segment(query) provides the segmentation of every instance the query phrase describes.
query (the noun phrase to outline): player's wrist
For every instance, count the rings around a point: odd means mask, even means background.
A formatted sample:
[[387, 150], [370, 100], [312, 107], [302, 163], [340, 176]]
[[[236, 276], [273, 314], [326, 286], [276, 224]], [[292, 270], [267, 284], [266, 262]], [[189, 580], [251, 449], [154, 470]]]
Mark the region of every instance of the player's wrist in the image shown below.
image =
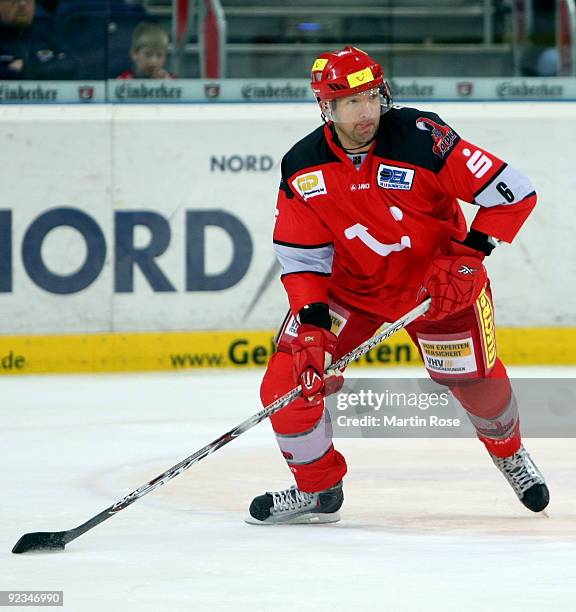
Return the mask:
[[332, 325], [328, 304], [323, 302], [316, 302], [304, 306], [298, 313], [298, 322], [302, 325], [312, 325], [326, 330], [330, 330]]
[[466, 237], [463, 241], [459, 241], [452, 239], [450, 247], [451, 254], [458, 255], [465, 255], [476, 256], [482, 259], [490, 255], [493, 250], [499, 244], [499, 240], [478, 230], [470, 229]]

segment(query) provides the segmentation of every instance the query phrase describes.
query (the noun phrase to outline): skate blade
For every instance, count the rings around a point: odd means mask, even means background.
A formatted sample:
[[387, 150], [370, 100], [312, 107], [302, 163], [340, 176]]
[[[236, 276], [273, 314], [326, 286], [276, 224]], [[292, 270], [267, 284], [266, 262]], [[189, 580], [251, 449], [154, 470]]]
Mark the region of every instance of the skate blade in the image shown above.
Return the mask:
[[261, 521], [251, 516], [246, 517], [244, 520], [247, 524], [255, 525], [270, 526], [304, 524], [323, 524], [334, 523], [340, 521], [340, 515], [338, 511], [333, 513], [309, 513], [302, 515], [293, 517], [287, 520], [281, 521], [275, 520], [270, 518], [264, 521]]

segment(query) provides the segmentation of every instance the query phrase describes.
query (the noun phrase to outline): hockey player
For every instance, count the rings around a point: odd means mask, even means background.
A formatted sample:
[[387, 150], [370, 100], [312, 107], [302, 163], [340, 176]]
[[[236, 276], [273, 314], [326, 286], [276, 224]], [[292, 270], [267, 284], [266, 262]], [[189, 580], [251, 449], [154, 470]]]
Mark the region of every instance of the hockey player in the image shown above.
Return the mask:
[[[342, 387], [342, 372], [323, 373], [328, 365], [371, 336], [383, 323], [396, 320], [428, 295], [433, 299], [427, 313], [407, 328], [432, 378], [449, 387], [464, 408], [493, 461], [526, 507], [538, 513], [548, 505], [549, 493], [543, 478], [521, 443], [518, 410], [504, 365], [497, 356], [491, 291], [483, 261], [500, 241], [511, 243], [537, 201], [530, 180], [495, 155], [463, 139], [435, 113], [393, 106], [390, 91], [380, 65], [360, 49], [349, 47], [319, 56], [312, 66], [312, 87], [325, 123], [300, 141], [284, 156], [273, 239], [291, 309], [278, 334], [277, 351], [271, 359], [261, 385], [261, 399], [265, 406], [300, 383], [303, 396], [270, 418], [281, 451], [297, 483], [291, 488], [258, 496], [251, 502], [249, 523], [336, 522], [343, 501], [342, 480], [347, 471], [344, 457], [333, 447], [322, 398]], [[457, 198], [479, 206], [469, 231]], [[435, 359], [446, 343], [458, 340], [460, 355], [447, 360]]]

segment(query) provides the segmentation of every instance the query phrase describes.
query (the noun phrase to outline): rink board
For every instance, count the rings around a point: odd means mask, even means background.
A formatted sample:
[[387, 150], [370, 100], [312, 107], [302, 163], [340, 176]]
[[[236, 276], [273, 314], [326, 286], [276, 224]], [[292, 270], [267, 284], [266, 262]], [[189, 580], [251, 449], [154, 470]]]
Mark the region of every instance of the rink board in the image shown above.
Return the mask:
[[[271, 354], [273, 331], [288, 307], [271, 241], [282, 154], [320, 121], [315, 104], [205, 105], [171, 106], [67, 106], [2, 108], [0, 114], [0, 147], [4, 172], [0, 190], [0, 302], [3, 314], [0, 341], [0, 373], [155, 371], [263, 367]], [[571, 144], [576, 137], [576, 104], [515, 102], [506, 104], [452, 103], [424, 105], [448, 120], [461, 135], [509, 160], [532, 179], [539, 195], [538, 205], [512, 245], [503, 245], [486, 262], [494, 293], [500, 355], [507, 364], [576, 364], [574, 294], [576, 243], [572, 236], [576, 213], [566, 196], [576, 190]], [[400, 366], [420, 363], [418, 353], [405, 335], [399, 335], [361, 361], [366, 366]], [[543, 163], [539, 142], [557, 142], [555, 159]], [[464, 206], [470, 217], [477, 208]]]
[[[213, 368], [248, 368], [264, 366], [274, 350], [273, 331], [242, 331], [219, 331], [73, 335], [59, 336], [6, 336], [0, 338], [0, 374], [165, 371], [189, 370]], [[497, 331], [498, 353], [507, 365], [576, 365], [576, 328], [544, 328], [501, 328]], [[404, 330], [393, 338], [374, 349], [358, 362], [364, 367], [390, 367], [422, 364], [418, 353]]]
[[[271, 241], [282, 155], [321, 121], [315, 104], [187, 105], [0, 107], [0, 157], [3, 171], [0, 192], [0, 275], [1, 333], [8, 336], [176, 332], [180, 330], [268, 330], [277, 326], [288, 307]], [[512, 245], [502, 245], [487, 261], [499, 327], [576, 327], [574, 300], [576, 245], [572, 235], [576, 214], [570, 195], [576, 190], [572, 145], [576, 138], [576, 103], [510, 103], [503, 104], [471, 103], [425, 104], [426, 110], [437, 111], [460, 135], [505, 159], [531, 178], [538, 194], [538, 204]], [[555, 142], [554, 151], [544, 161], [539, 143]], [[463, 209], [471, 218], [478, 207], [464, 204]]]

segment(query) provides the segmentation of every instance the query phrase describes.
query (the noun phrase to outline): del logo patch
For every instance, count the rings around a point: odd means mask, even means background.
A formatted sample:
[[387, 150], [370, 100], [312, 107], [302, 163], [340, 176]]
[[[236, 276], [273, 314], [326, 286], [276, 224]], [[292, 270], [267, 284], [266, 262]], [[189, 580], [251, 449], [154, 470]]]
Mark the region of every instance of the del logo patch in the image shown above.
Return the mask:
[[403, 168], [385, 164], [379, 164], [377, 180], [379, 187], [386, 189], [405, 190], [411, 190], [415, 173], [414, 169]]
[[292, 185], [297, 192], [306, 200], [313, 197], [327, 193], [326, 187], [322, 171], [313, 172], [298, 176], [292, 181]]

